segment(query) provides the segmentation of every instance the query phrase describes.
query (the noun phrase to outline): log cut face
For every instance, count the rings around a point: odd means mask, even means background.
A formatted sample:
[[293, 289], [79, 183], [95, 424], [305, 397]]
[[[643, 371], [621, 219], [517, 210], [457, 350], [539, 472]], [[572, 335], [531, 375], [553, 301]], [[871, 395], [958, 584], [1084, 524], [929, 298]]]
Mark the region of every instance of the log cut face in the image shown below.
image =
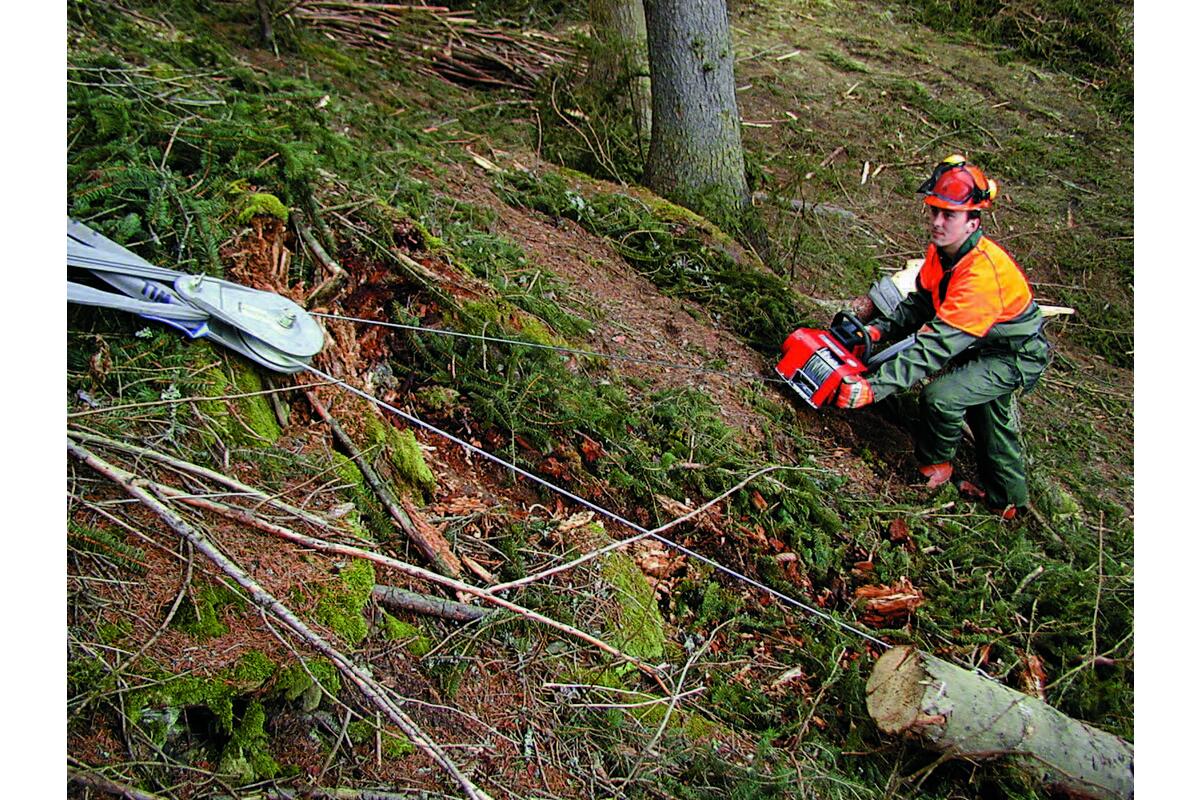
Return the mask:
[[881, 655], [867, 683], [867, 709], [882, 732], [915, 737], [932, 748], [961, 757], [986, 758], [1008, 755], [1020, 759], [1024, 768], [1046, 784], [1057, 786], [1086, 797], [1126, 800], [1133, 797], [1133, 746], [1121, 739], [1065, 715], [1032, 696], [1025, 695], [980, 675], [907, 647], [896, 647]]

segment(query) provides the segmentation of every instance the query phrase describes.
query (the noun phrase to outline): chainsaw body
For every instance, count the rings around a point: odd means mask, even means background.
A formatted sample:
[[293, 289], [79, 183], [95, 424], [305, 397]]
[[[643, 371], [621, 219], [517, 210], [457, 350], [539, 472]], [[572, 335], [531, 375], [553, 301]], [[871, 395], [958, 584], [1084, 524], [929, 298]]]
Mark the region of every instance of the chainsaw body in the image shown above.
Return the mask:
[[781, 345], [783, 356], [776, 366], [776, 372], [814, 409], [833, 402], [839, 385], [845, 377], [867, 373], [872, 343], [863, 323], [851, 314], [839, 311], [829, 329], [801, 328], [793, 331]]

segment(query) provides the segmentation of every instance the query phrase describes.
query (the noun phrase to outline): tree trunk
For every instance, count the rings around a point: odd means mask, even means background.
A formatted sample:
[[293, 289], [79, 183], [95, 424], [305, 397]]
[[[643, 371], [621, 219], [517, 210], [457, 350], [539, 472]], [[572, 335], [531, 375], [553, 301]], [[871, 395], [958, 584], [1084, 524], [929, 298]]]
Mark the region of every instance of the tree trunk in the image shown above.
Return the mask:
[[644, 179], [646, 185], [661, 195], [703, 215], [727, 230], [739, 230], [743, 212], [750, 206], [733, 73], [734, 54], [724, 0], [645, 0], [653, 105], [653, 128]]
[[1023, 768], [1045, 783], [1083, 797], [1110, 800], [1130, 800], [1133, 796], [1133, 746], [1119, 738], [1073, 719], [1032, 697], [909, 647], [896, 647], [881, 655], [867, 683], [867, 709], [883, 733], [908, 735], [955, 757], [984, 758], [1011, 755], [1022, 762]]
[[262, 44], [274, 50], [275, 46], [275, 39], [272, 24], [272, 10], [270, 6], [270, 0], [256, 0], [256, 6], [258, 15], [259, 31], [259, 37]]
[[647, 152], [652, 126], [652, 105], [645, 16], [641, 0], [589, 0], [589, 14], [595, 45], [592, 53], [588, 80], [604, 96], [615, 96], [618, 102], [630, 104], [634, 126], [637, 133], [639, 153], [644, 160]]

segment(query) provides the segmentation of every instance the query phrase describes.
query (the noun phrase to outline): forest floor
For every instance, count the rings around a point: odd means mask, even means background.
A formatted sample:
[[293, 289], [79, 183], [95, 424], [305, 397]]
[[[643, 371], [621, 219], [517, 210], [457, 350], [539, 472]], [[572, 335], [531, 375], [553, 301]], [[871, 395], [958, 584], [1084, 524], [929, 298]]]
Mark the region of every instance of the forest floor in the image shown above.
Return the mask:
[[[804, 26], [784, 4], [740, 3], [733, 22], [746, 148], [769, 196], [837, 206], [849, 216], [764, 210], [775, 251], [766, 265], [734, 247], [733, 263], [796, 296], [794, 325], [809, 324], [922, 251], [924, 235], [912, 189], [946, 151], [973, 151], [1001, 177], [1003, 201], [987, 225], [1027, 270], [1040, 301], [1077, 307], [1048, 326], [1057, 357], [1038, 388], [1020, 401], [1037, 515], [1006, 527], [948, 487], [930, 493], [917, 478], [908, 429], [912, 397], [862, 412], [811, 411], [772, 375], [773, 356], [741, 333], [743, 306], [664, 284], [669, 264], [630, 257], [640, 229], [673, 230], [678, 254], [696, 237], [714, 251], [711, 234], [653, 210], [640, 189], [563, 170], [542, 146], [539, 106], [410, 76], [381, 89], [368, 55], [326, 44], [279, 57], [247, 43], [246, 19], [235, 15], [204, 33], [196, 18], [149, 5], [72, 17], [71, 60], [82, 87], [71, 108], [82, 129], [68, 154], [76, 196], [70, 212], [114, 237], [132, 210], [151, 228], [157, 189], [119, 182], [141, 163], [160, 164], [161, 185], [199, 186], [216, 163], [177, 160], [228, 139], [145, 113], [144, 73], [244, 102], [283, 132], [284, 145], [250, 134], [228, 162], [261, 191], [292, 192], [281, 163], [300, 164], [350, 281], [321, 311], [329, 337], [316, 367], [647, 529], [687, 513], [766, 466], [781, 467], [666, 536], [820, 611], [814, 617], [651, 540], [503, 596], [666, 669], [657, 681], [561, 632], [504, 614], [466, 625], [385, 608], [369, 597], [374, 583], [470, 600], [382, 562], [290, 542], [248, 524], [172, 505], [227, 558], [370, 674], [473, 781], [498, 797], [953, 797], [1041, 795], [1005, 765], [949, 763], [873, 731], [861, 690], [878, 642], [913, 643], [1043, 697], [1069, 714], [1126, 737], [1132, 736], [1132, 138], [1077, 81], [897, 20], [887, 5], [805, 4]], [[318, 789], [438, 797], [461, 790], [323, 659], [235, 586], [230, 577], [114, 483], [72, 459], [68, 467], [69, 796], [106, 797], [105, 779], [156, 797], [271, 797]], [[478, 453], [309, 375], [267, 379], [219, 350], [108, 312], [73, 309], [68, 324], [69, 435], [101, 458], [191, 494], [232, 499], [216, 479], [130, 451], [131, 444], [207, 467], [320, 516], [319, 525], [257, 501], [245, 506], [265, 521], [409, 563], [423, 563], [296, 387], [310, 386], [375, 467], [467, 565], [460, 577], [478, 587], [532, 575], [636, 531], [514, 475]], [[303, 299], [320, 274], [290, 223], [208, 209], [221, 228], [218, 259], [229, 278]], [[397, 322], [563, 348], [556, 354], [481, 340], [461, 343], [334, 317]], [[553, 193], [585, 209], [643, 208], [623, 235], [603, 235], [594, 216], [544, 210]], [[919, 600], [899, 616], [872, 620], [855, 589], [915, 587]], [[313, 115], [357, 152], [314, 142], [311, 169], [300, 147]], [[194, 224], [171, 221], [179, 251], [204, 264]], [[131, 102], [90, 76], [134, 87]], [[964, 446], [956, 467], [971, 475], [971, 447]], [[155, 247], [133, 231], [129, 247]]]

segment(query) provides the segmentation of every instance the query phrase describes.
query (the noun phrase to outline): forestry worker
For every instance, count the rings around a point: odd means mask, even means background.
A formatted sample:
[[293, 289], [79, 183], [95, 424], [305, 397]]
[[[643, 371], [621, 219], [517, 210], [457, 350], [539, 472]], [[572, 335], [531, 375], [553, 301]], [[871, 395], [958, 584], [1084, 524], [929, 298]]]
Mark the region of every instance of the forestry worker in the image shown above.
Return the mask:
[[859, 408], [912, 386], [925, 377], [949, 367], [922, 390], [915, 448], [920, 471], [932, 489], [949, 481], [965, 418], [974, 436], [981, 487], [962, 481], [959, 489], [981, 500], [1008, 521], [1028, 504], [1026, 470], [1015, 415], [1015, 392], [1031, 389], [1048, 364], [1050, 348], [1041, 330], [1044, 319], [1025, 275], [1006, 251], [983, 234], [980, 212], [991, 207], [998, 187], [977, 167], [956, 154], [941, 162], [917, 192], [924, 195], [931, 239], [914, 290], [892, 312], [867, 328], [873, 341], [916, 333], [915, 344], [881, 366], [868, 380], [856, 375], [843, 381], [835, 402], [839, 408]]

